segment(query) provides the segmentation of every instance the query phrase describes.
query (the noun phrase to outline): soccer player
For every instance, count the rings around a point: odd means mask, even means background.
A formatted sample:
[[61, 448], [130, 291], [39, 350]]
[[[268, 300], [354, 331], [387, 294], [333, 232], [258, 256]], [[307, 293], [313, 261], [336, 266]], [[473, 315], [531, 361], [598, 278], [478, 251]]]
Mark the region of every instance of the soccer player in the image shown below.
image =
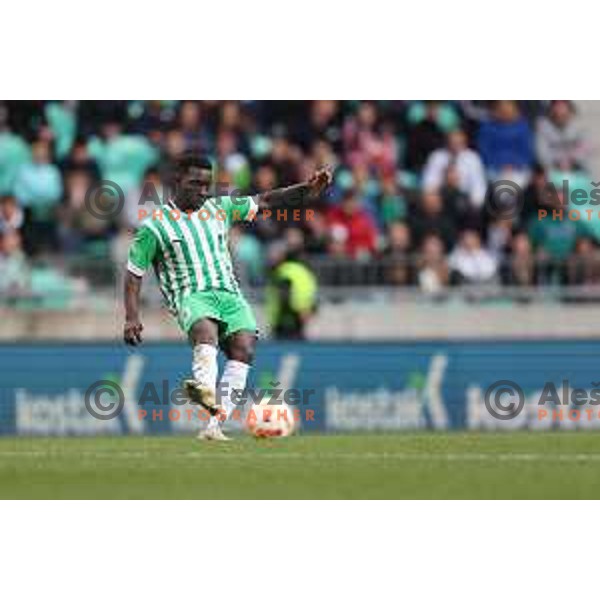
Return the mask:
[[[331, 171], [326, 168], [317, 171], [307, 182], [266, 192], [256, 196], [208, 196], [212, 183], [212, 165], [207, 158], [193, 154], [183, 154], [173, 165], [173, 196], [141, 224], [130, 247], [124, 293], [125, 314], [124, 339], [127, 344], [135, 346], [142, 342], [143, 325], [140, 320], [139, 302], [142, 277], [151, 266], [155, 269], [164, 299], [193, 347], [192, 378], [183, 382], [184, 388], [192, 403], [201, 405], [212, 414], [205, 430], [199, 434], [200, 439], [227, 440], [219, 425], [230, 415], [234, 405], [230, 397], [233, 390], [244, 390], [254, 354], [257, 333], [255, 317], [236, 280], [228, 247], [228, 230], [236, 221], [253, 219], [260, 207], [270, 204], [286, 205], [317, 196], [331, 183]], [[217, 399], [217, 349], [220, 345], [227, 358], [220, 383], [221, 399]]]

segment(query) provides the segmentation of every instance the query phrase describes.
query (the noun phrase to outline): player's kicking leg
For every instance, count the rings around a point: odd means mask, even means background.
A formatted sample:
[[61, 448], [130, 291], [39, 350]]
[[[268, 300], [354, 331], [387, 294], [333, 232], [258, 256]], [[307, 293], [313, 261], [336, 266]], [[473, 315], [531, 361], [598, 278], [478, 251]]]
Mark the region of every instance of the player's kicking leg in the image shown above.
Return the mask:
[[220, 415], [211, 417], [205, 430], [198, 435], [202, 439], [226, 439], [221, 430], [221, 424], [229, 418], [235, 406], [232, 395], [243, 391], [246, 387], [249, 370], [254, 358], [256, 339], [256, 331], [238, 331], [227, 337], [223, 345], [227, 359], [219, 385], [219, 395]]

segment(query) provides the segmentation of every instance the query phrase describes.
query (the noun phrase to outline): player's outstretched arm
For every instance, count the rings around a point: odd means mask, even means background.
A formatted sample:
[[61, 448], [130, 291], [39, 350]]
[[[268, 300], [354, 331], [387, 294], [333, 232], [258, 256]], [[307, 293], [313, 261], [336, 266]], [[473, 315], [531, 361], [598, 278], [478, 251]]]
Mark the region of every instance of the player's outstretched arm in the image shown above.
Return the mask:
[[325, 167], [318, 170], [312, 175], [308, 181], [287, 187], [274, 189], [260, 194], [257, 199], [260, 206], [269, 205], [278, 205], [295, 204], [304, 200], [318, 197], [332, 182], [332, 172], [329, 167]]
[[124, 294], [125, 317], [126, 319], [124, 326], [124, 340], [126, 344], [136, 346], [142, 342], [142, 336], [143, 326], [139, 317], [140, 291], [141, 293], [142, 278], [127, 270], [125, 277]]

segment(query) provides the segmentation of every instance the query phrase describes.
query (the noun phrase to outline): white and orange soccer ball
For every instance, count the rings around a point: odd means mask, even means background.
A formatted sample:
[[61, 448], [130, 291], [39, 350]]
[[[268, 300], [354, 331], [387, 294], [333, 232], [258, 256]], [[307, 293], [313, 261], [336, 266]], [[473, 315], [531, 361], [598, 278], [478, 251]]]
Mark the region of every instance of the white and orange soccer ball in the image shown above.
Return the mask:
[[284, 403], [280, 404], [268, 404], [265, 400], [261, 403], [252, 405], [246, 417], [246, 428], [250, 435], [256, 438], [287, 437], [291, 435], [295, 430], [297, 425], [293, 408]]

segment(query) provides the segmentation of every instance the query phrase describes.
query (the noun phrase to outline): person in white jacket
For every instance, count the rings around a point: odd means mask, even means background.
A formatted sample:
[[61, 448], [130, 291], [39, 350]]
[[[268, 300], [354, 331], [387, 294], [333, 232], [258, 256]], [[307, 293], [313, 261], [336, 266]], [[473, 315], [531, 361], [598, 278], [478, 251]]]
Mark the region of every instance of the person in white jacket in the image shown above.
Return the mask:
[[466, 134], [459, 129], [448, 134], [447, 147], [432, 152], [427, 161], [423, 170], [423, 188], [428, 191], [438, 191], [443, 186], [447, 170], [452, 163], [458, 171], [460, 189], [468, 195], [474, 209], [482, 206], [485, 199], [487, 187], [487, 181], [483, 164], [478, 153], [468, 147]]
[[448, 262], [451, 272], [452, 279], [457, 283], [465, 283], [470, 284], [491, 282], [495, 280], [498, 268], [497, 260], [482, 246], [479, 233], [473, 230], [466, 230], [462, 232], [457, 245], [449, 256]]

